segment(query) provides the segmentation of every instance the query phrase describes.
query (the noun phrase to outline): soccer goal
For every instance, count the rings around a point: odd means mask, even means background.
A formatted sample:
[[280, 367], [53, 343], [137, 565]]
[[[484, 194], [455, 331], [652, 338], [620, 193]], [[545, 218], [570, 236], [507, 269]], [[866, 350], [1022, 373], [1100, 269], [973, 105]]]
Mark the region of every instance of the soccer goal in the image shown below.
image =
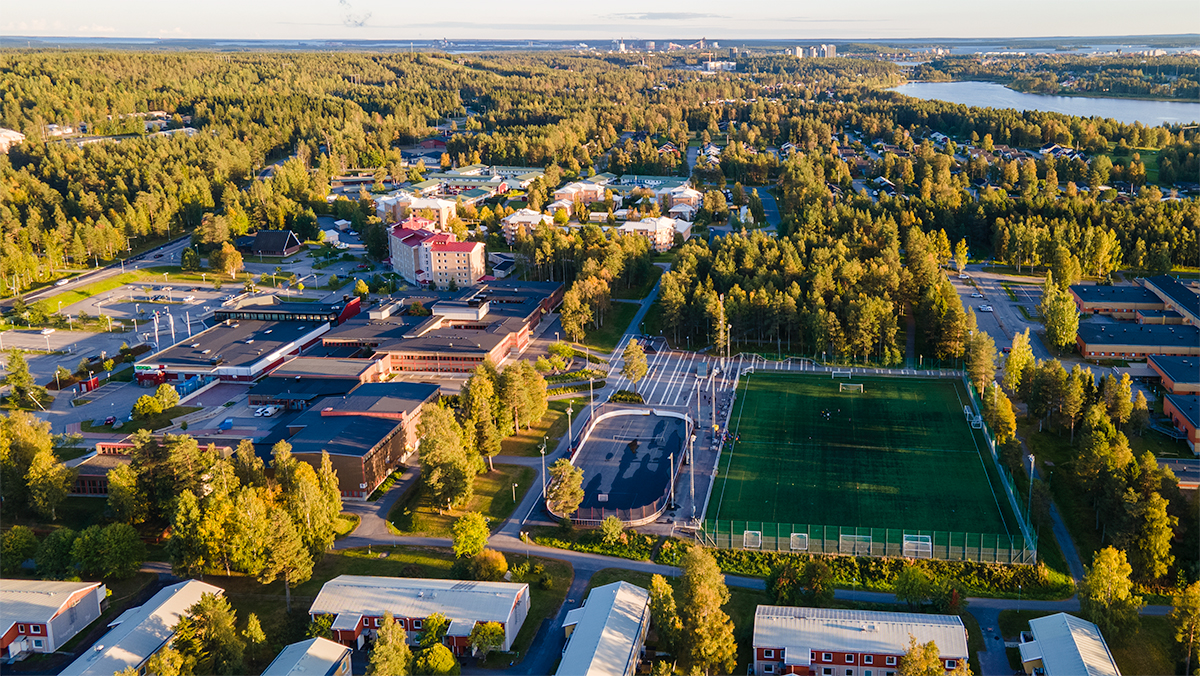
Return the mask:
[[809, 539], [807, 533], [790, 533], [790, 549], [793, 551], [807, 551], [809, 546]]
[[971, 427], [974, 429], [983, 429], [983, 422], [981, 414], [980, 416], [974, 416], [971, 421]]
[[831, 372], [831, 377], [834, 379], [841, 377], [844, 378], [851, 378], [853, 374], [851, 370], [835, 370]]
[[762, 535], [761, 531], [754, 531], [746, 530], [743, 535], [743, 547], [749, 549], [761, 549], [762, 543]]
[[963, 410], [966, 419], [969, 423], [971, 421], [974, 415], [973, 409], [969, 405], [964, 405]]
[[917, 535], [903, 534], [903, 554], [905, 557], [918, 558], [932, 558], [932, 547], [931, 536], [925, 535]]
[[863, 384], [843, 383], [839, 383], [839, 392], [857, 392], [861, 393], [864, 391]]

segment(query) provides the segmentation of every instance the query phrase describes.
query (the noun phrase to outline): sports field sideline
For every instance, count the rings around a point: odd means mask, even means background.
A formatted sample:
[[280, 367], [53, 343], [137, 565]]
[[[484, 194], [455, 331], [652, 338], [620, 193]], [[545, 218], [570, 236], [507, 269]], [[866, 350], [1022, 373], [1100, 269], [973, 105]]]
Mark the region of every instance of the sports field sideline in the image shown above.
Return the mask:
[[[773, 372], [756, 372], [742, 377], [729, 428], [736, 436], [721, 461], [721, 475], [713, 490], [707, 518], [783, 523], [947, 531], [1016, 535], [1020, 533], [981, 434], [966, 422], [962, 407], [970, 401], [961, 382], [953, 379], [921, 379], [855, 376], [851, 379]], [[864, 392], [839, 392], [839, 383], [863, 383]]]

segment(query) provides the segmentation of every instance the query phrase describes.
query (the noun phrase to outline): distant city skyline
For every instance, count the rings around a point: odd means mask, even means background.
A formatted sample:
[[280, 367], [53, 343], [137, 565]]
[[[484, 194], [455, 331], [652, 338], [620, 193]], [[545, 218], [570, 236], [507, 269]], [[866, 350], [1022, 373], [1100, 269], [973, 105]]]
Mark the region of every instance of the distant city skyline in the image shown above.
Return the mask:
[[1001, 4], [971, 0], [925, 0], [914, 4], [885, 0], [857, 0], [848, 11], [846, 3], [782, 3], [777, 0], [751, 0], [736, 3], [705, 0], [657, 4], [649, 9], [643, 1], [615, 0], [601, 4], [528, 0], [520, 4], [459, 1], [451, 9], [435, 3], [414, 3], [379, 0], [213, 0], [197, 5], [174, 5], [144, 0], [124, 0], [118, 4], [63, 0], [49, 7], [35, 3], [8, 2], [0, 19], [0, 35], [33, 37], [290, 40], [474, 40], [577, 40], [707, 38], [715, 40], [760, 39], [830, 40], [945, 39], [977, 38], [981, 39], [1156, 35], [1200, 32], [1200, 18], [1194, 0], [1151, 0], [1135, 5], [1116, 0], [1015, 0]]

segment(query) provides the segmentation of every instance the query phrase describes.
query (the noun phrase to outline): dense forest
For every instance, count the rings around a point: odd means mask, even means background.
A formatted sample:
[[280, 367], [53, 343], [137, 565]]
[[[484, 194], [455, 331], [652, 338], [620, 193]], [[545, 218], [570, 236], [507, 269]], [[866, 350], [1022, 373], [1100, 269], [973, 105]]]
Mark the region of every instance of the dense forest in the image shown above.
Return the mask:
[[[741, 57], [737, 73], [701, 74], [689, 59], [662, 55], [495, 54], [460, 56], [436, 54], [245, 53], [241, 54], [62, 51], [0, 51], [0, 125], [28, 135], [0, 161], [0, 292], [10, 295], [186, 232], [208, 248], [255, 229], [287, 227], [311, 237], [319, 214], [334, 213], [364, 229], [371, 254], [386, 257], [386, 242], [369, 199], [326, 201], [332, 176], [363, 168], [402, 182], [414, 177], [399, 149], [440, 132], [448, 136], [443, 166], [481, 162], [546, 167], [548, 177], [570, 179], [598, 172], [688, 175], [685, 153], [658, 152], [661, 144], [721, 143], [719, 159], [697, 163], [690, 176], [702, 189], [738, 184], [776, 188], [785, 234], [827, 238], [855, 230], [848, 222], [891, 222], [899, 233], [913, 226], [967, 241], [976, 253], [995, 247], [997, 257], [1021, 266], [1047, 264], [1062, 245], [1091, 274], [1122, 266], [1168, 267], [1197, 260], [1195, 200], [1165, 201], [1173, 182], [1200, 174], [1195, 128], [1145, 126], [1042, 112], [986, 109], [908, 98], [879, 88], [901, 81], [898, 67], [882, 60]], [[939, 149], [926, 140], [937, 130], [965, 145], [1033, 147], [1052, 141], [1088, 152], [1091, 161], [1037, 159], [957, 162], [953, 145]], [[855, 176], [890, 178], [901, 195], [868, 203], [851, 188]], [[879, 140], [904, 150], [885, 154], [865, 168], [850, 166], [836, 146], [861, 148]], [[50, 123], [115, 134], [109, 142], [86, 145], [46, 134]], [[1128, 204], [1102, 192], [1082, 193], [1114, 181], [1149, 184], [1161, 185]], [[170, 128], [191, 130], [190, 134], [147, 134], [138, 116], [161, 110]], [[287, 158], [269, 178], [254, 180], [266, 164]], [[1139, 153], [1156, 153], [1154, 174]], [[795, 154], [777, 152], [787, 142], [795, 145]], [[983, 180], [1000, 190], [975, 190]], [[481, 217], [506, 209], [494, 203]]]

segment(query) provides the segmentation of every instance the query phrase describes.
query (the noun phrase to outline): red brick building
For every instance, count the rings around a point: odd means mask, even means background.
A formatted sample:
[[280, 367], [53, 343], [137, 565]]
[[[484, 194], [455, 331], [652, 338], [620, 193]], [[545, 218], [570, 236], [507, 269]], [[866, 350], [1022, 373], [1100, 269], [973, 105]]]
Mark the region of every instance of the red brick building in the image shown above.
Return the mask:
[[1200, 443], [1200, 396], [1194, 395], [1189, 396], [1168, 394], [1164, 397], [1163, 408], [1164, 415], [1170, 419], [1176, 428], [1184, 432], [1189, 447], [1195, 454]]
[[900, 657], [904, 655], [912, 635], [920, 644], [932, 641], [938, 646], [943, 667], [948, 672], [953, 671], [959, 663], [968, 659], [967, 632], [958, 616], [774, 606], [758, 606], [755, 617], [753, 645], [755, 674], [796, 674], [804, 676], [897, 676]]

